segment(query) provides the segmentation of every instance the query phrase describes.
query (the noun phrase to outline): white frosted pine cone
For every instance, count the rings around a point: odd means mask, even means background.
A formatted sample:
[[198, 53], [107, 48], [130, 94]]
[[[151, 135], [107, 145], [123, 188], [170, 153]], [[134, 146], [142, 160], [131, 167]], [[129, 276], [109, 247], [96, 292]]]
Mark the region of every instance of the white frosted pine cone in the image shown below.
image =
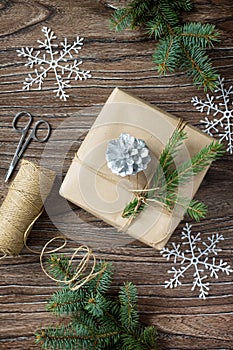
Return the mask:
[[149, 154], [149, 150], [145, 143], [142, 139], [138, 139], [132, 136], [127, 133], [121, 133], [118, 139], [114, 139], [108, 142], [107, 148], [106, 155], [107, 164], [113, 173], [119, 175], [123, 177], [129, 175], [134, 175], [141, 171], [146, 169], [151, 159]]

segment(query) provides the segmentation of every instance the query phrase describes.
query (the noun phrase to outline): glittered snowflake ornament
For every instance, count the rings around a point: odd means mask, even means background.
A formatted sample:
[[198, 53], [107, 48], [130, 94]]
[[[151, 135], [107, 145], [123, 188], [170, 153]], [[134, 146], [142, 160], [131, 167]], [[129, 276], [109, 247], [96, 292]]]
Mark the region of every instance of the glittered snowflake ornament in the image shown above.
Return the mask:
[[[217, 279], [219, 271], [225, 273], [228, 275], [233, 271], [229, 265], [221, 259], [217, 262], [216, 257], [221, 250], [216, 245], [224, 239], [223, 235], [219, 234], [213, 234], [210, 238], [209, 236], [207, 242], [202, 241], [200, 233], [193, 235], [191, 231], [192, 226], [186, 223], [181, 235], [182, 243], [178, 244], [172, 243], [172, 248], [163, 248], [161, 251], [162, 256], [169, 260], [173, 260], [174, 264], [179, 263], [181, 267], [173, 267], [167, 272], [173, 276], [167, 281], [165, 281], [165, 288], [175, 288], [182, 285], [181, 279], [183, 278], [187, 270], [193, 269], [193, 282], [192, 291], [199, 287], [199, 298], [205, 299], [209, 292], [209, 282], [207, 282], [208, 275]], [[215, 256], [210, 257], [211, 254]]]
[[225, 88], [224, 79], [219, 77], [216, 90], [217, 95], [215, 96], [206, 95], [206, 99], [207, 100], [203, 101], [197, 97], [193, 97], [191, 101], [198, 111], [202, 112], [200, 113], [206, 112], [207, 116], [213, 113], [213, 119], [209, 119], [209, 116], [200, 121], [204, 127], [203, 131], [212, 136], [215, 132], [219, 137], [221, 141], [226, 140], [228, 144], [227, 150], [231, 155], [233, 152], [233, 128], [232, 130], [233, 122], [233, 110], [232, 106], [233, 104], [230, 100], [231, 95], [233, 95], [233, 89], [231, 85], [229, 89]]
[[65, 89], [70, 87], [70, 79], [74, 77], [74, 80], [85, 80], [91, 77], [90, 71], [81, 70], [80, 66], [83, 62], [74, 57], [74, 54], [78, 54], [83, 45], [83, 38], [77, 37], [75, 41], [71, 44], [69, 44], [66, 38], [60, 44], [61, 49], [58, 49], [59, 45], [53, 42], [57, 38], [54, 33], [50, 28], [44, 27], [41, 30], [45, 37], [45, 41], [38, 40], [39, 48], [43, 50], [43, 53], [39, 50], [35, 51], [34, 48], [22, 48], [17, 50], [18, 55], [27, 58], [28, 62], [24, 65], [34, 69], [34, 73], [29, 73], [22, 88], [29, 91], [33, 85], [38, 86], [38, 90], [41, 90], [44, 82], [49, 72], [53, 72], [55, 79], [55, 84], [57, 87], [54, 91], [59, 99], [66, 101], [69, 96], [65, 91]]
[[121, 133], [118, 139], [110, 140], [107, 146], [106, 156], [107, 164], [113, 173], [119, 175], [123, 177], [129, 175], [134, 175], [141, 171], [146, 169], [151, 159], [149, 154], [149, 150], [144, 141], [126, 133]]

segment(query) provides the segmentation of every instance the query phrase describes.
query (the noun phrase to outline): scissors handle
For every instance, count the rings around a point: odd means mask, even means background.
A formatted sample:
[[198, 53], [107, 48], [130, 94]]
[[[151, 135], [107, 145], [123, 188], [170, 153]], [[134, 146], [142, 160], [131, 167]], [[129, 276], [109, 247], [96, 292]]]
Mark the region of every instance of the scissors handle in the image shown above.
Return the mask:
[[[36, 122], [33, 128], [29, 131], [31, 125], [33, 121], [33, 117], [30, 113], [26, 112], [18, 112], [14, 118], [12, 123], [13, 127], [16, 131], [21, 133], [21, 136], [14, 155], [4, 181], [8, 181], [14, 169], [18, 162], [31, 140], [34, 140], [38, 142], [43, 142], [47, 141], [50, 135], [51, 130], [51, 126], [50, 125], [47, 121], [43, 120], [42, 119]], [[46, 135], [42, 138], [38, 136], [37, 135], [39, 127], [44, 124], [46, 125], [47, 131]], [[22, 127], [18, 125], [19, 119], [22, 117], [27, 117], [28, 121], [26, 122], [25, 126]], [[26, 137], [27, 135], [28, 133], [28, 137]]]
[[[29, 129], [33, 121], [33, 118], [31, 114], [25, 111], [24, 111], [16, 114], [13, 120], [12, 125], [14, 129], [18, 132], [21, 132], [22, 134], [26, 134], [26, 133]], [[23, 117], [25, 117], [25, 115], [28, 119], [28, 121], [24, 127], [19, 127], [18, 125], [18, 121]]]
[[[51, 128], [50, 124], [46, 121], [42, 119], [38, 121], [37, 121], [30, 134], [30, 137], [36, 141], [41, 143], [47, 141], [49, 137], [51, 132]], [[37, 134], [39, 127], [43, 124], [45, 124], [47, 131], [46, 135], [42, 138], [37, 136]]]

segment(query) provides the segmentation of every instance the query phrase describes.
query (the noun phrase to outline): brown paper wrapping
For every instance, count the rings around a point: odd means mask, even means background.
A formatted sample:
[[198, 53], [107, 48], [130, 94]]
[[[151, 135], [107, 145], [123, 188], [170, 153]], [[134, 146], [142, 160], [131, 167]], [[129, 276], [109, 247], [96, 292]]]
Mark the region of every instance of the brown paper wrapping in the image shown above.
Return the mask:
[[[60, 190], [60, 195], [120, 230], [124, 230], [128, 223], [128, 219], [122, 218], [122, 212], [124, 208], [134, 197], [133, 190], [143, 188], [151, 180], [160, 155], [179, 122], [178, 118], [136, 98], [117, 88], [112, 93], [103, 108], [78, 151], [67, 173]], [[152, 160], [147, 170], [139, 175], [122, 178], [113, 174], [106, 164], [105, 156], [107, 144], [110, 140], [118, 138], [121, 132], [126, 132], [145, 141], [151, 152]], [[126, 232], [135, 238], [157, 249], [162, 249], [183, 217], [185, 211], [176, 207], [171, 213], [161, 205], [156, 203], [146, 207], [129, 225]], [[186, 125], [184, 130], [188, 136], [175, 159], [176, 165], [188, 159], [198, 152], [205, 146], [211, 143], [212, 139], [192, 126]], [[179, 194], [188, 198], [192, 199], [203, 179], [207, 169], [197, 175], [186, 185], [179, 188]]]

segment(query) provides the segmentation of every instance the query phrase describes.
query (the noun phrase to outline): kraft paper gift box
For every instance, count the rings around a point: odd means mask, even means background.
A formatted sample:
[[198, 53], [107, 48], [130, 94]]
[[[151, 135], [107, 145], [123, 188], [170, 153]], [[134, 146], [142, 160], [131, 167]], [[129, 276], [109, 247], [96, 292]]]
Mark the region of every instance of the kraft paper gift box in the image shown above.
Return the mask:
[[[120, 230], [124, 231], [148, 245], [158, 249], [162, 249], [179, 223], [183, 219], [184, 209], [175, 207], [171, 212], [159, 203], [152, 203], [148, 205], [132, 220], [122, 217], [122, 213], [125, 207], [134, 197], [134, 190], [142, 189], [150, 183], [156, 168], [161, 152], [178, 126], [183, 125], [187, 138], [179, 150], [174, 160], [175, 166], [188, 159], [198, 152], [205, 146], [211, 143], [212, 139], [197, 129], [187, 124], [183, 124], [182, 120], [121, 90], [116, 87], [111, 94], [75, 156], [60, 189], [60, 195]], [[113, 139], [117, 139], [122, 132], [128, 133], [133, 136], [144, 140], [149, 149], [152, 160], [147, 169], [143, 172], [123, 178], [113, 174], [107, 166], [105, 156], [108, 142]], [[208, 169], [193, 177], [189, 183], [179, 187], [179, 194], [191, 200], [199, 187]]]

